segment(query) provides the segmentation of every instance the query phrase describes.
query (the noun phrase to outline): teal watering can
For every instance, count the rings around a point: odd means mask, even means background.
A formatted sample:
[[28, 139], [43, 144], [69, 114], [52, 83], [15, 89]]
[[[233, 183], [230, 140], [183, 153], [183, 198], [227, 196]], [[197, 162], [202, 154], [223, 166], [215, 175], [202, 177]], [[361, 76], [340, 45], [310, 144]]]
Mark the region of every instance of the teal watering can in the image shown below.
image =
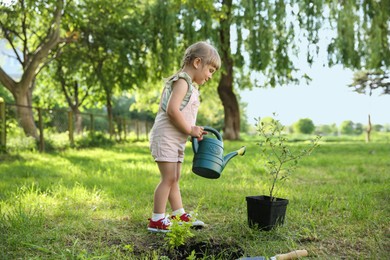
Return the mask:
[[238, 150], [230, 153], [223, 157], [224, 150], [222, 136], [216, 129], [206, 126], [205, 125], [204, 130], [215, 135], [217, 139], [205, 136], [200, 141], [195, 137], [192, 138], [192, 146], [194, 154], [192, 170], [194, 173], [200, 176], [211, 179], [215, 179], [219, 178], [222, 172], [229, 160], [237, 155], [245, 155], [246, 147], [244, 146]]

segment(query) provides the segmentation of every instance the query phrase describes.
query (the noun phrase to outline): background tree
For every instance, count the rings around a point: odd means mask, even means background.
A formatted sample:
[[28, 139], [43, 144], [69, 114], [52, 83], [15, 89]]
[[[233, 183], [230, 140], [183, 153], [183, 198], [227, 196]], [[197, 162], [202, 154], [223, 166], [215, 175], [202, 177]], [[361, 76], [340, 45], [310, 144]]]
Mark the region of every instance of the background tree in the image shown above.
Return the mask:
[[357, 123], [355, 124], [354, 125], [354, 133], [355, 135], [359, 135], [363, 133], [364, 131], [364, 127], [362, 123]]
[[[389, 71], [387, 66], [387, 70], [378, 69], [374, 71], [368, 71], [364, 70], [355, 72], [353, 78], [353, 82], [348, 86], [354, 88], [354, 91], [360, 94], [367, 94], [372, 95], [374, 91], [378, 90], [382, 90], [381, 95], [390, 94], [390, 84]], [[369, 113], [368, 118], [368, 124], [366, 128], [366, 142], [370, 142], [371, 138], [371, 134], [372, 128], [371, 117]]]
[[85, 57], [85, 48], [80, 47], [80, 44], [74, 44], [65, 47], [59, 56], [37, 77], [37, 86], [36, 90], [37, 94], [35, 97], [36, 101], [35, 103], [42, 107], [62, 107], [66, 106], [70, 108], [75, 119], [75, 129], [77, 133], [81, 133], [82, 129], [82, 118], [81, 114], [82, 106], [88, 103], [93, 103], [92, 99], [96, 96], [96, 82], [94, 82], [94, 72], [90, 64], [87, 63]]
[[[112, 106], [111, 101], [114, 94], [140, 86], [140, 82], [145, 81], [147, 65], [142, 57], [145, 53], [145, 42], [150, 36], [144, 28], [147, 17], [143, 15], [144, 4], [133, 1], [113, 1], [103, 0], [67, 1], [65, 6], [64, 0], [42, 0], [38, 1], [20, 1], [9, 6], [0, 6], [8, 16], [2, 16], [0, 22], [3, 37], [7, 39], [23, 68], [23, 75], [20, 82], [16, 82], [0, 69], [0, 81], [13, 95], [20, 111], [19, 115], [22, 126], [27, 134], [37, 138], [37, 133], [31, 110], [33, 91], [38, 73], [53, 59], [58, 59], [57, 69], [53, 71], [52, 78], [58, 82], [56, 86], [61, 87], [69, 106], [78, 114], [79, 108], [86, 96], [86, 91], [81, 96], [80, 75], [88, 76], [89, 84], [99, 86], [102, 94], [93, 97], [105, 103], [110, 119], [112, 119]], [[69, 42], [74, 42], [75, 47], [66, 53], [63, 47]], [[61, 54], [67, 55], [60, 60]], [[74, 92], [70, 96], [70, 89]]]
[[384, 126], [380, 124], [374, 124], [373, 126], [373, 130], [379, 132], [384, 131]]
[[316, 126], [316, 133], [318, 133], [320, 135], [330, 135], [337, 136], [338, 134], [338, 129], [336, 124], [333, 124], [329, 125], [326, 124], [322, 125]]
[[[319, 51], [319, 33], [323, 27], [331, 27], [335, 33], [327, 49], [329, 61], [329, 65], [342, 64], [346, 67], [354, 69], [358, 68], [376, 69], [390, 65], [390, 57], [388, 32], [390, 8], [389, 0], [371, 1], [286, 1], [282, 0], [272, 1], [234, 1], [230, 0], [214, 1], [195, 0], [190, 1], [169, 0], [171, 1], [156, 1], [151, 10], [154, 21], [154, 31], [156, 36], [153, 50], [156, 55], [161, 57], [162, 65], [169, 61], [176, 60], [175, 51], [182, 54], [182, 46], [199, 39], [208, 39], [217, 46], [221, 55], [223, 65], [219, 80], [218, 93], [224, 107], [224, 138], [229, 139], [239, 139], [240, 118], [239, 107], [233, 86], [243, 88], [251, 85], [247, 79], [252, 72], [259, 72], [265, 78], [264, 82], [254, 82], [253, 85], [265, 87], [297, 82], [301, 77], [308, 78], [304, 73], [300, 73], [293, 61], [295, 57], [303, 52], [299, 49], [299, 43], [303, 39], [307, 41], [306, 55], [308, 63], [312, 64]], [[233, 39], [231, 33], [235, 30], [237, 39]], [[173, 38], [167, 37], [174, 34]], [[170, 55], [175, 56], [170, 59]]]
[[315, 126], [312, 120], [308, 118], [303, 118], [305, 119], [300, 119], [295, 123], [293, 125], [294, 132], [298, 133], [307, 134], [311, 134], [314, 132], [315, 128]]
[[390, 82], [389, 71], [380, 70], [374, 71], [366, 71], [362, 70], [364, 71], [359, 71], [355, 72], [353, 78], [353, 82], [348, 86], [354, 88], [354, 91], [361, 94], [367, 94], [372, 95], [374, 91], [378, 90], [382, 90], [381, 95], [390, 94]]
[[0, 18], [0, 26], [1, 32], [0, 37], [6, 39], [9, 44], [12, 48], [17, 60], [21, 65], [23, 73], [20, 80], [16, 81], [0, 67], [0, 81], [5, 88], [12, 94], [17, 105], [17, 113], [22, 127], [26, 135], [38, 138], [37, 132], [32, 113], [32, 97], [35, 79], [38, 74], [48, 62], [56, 56], [56, 50], [63, 45], [73, 41], [73, 33], [71, 32], [66, 35], [61, 31], [61, 23], [66, 6], [63, 0], [49, 0], [31, 1], [27, 0], [18, 2], [9, 6], [0, 5], [0, 10], [3, 15]]
[[122, 91], [136, 88], [140, 86], [142, 82], [146, 81], [147, 66], [145, 61], [146, 57], [146, 43], [151, 36], [145, 28], [146, 21], [146, 17], [142, 15], [144, 6], [137, 2], [116, 0], [114, 1], [101, 0], [97, 1], [87, 1], [83, 7], [87, 12], [80, 27], [82, 38], [82, 43], [88, 49], [87, 58], [93, 69], [97, 82], [103, 93], [110, 124], [110, 133], [113, 134], [114, 130], [112, 122], [113, 116], [112, 101], [113, 95]]
[[354, 133], [354, 123], [350, 120], [346, 120], [342, 122], [340, 126], [340, 130], [341, 134], [348, 135], [353, 135]]
[[[185, 48], [194, 41], [207, 39], [217, 47], [221, 55], [223, 67], [215, 77], [218, 83], [217, 92], [224, 109], [224, 138], [238, 140], [241, 123], [240, 105], [236, 93], [237, 88], [277, 86], [294, 82], [306, 77], [304, 72], [300, 72], [294, 63], [298, 54], [305, 52], [309, 64], [313, 63], [315, 57], [319, 50], [319, 37], [321, 29], [330, 27], [331, 42], [327, 48], [329, 65], [342, 64], [346, 67], [371, 71], [388, 69], [390, 62], [389, 40], [388, 36], [390, 5], [388, 0], [346, 1], [272, 1], [192, 0], [143, 1], [97, 0], [72, 1], [54, 0], [24, 0], [0, 9], [5, 14], [0, 17], [1, 37], [8, 41], [23, 68], [23, 77], [18, 83], [0, 68], [0, 82], [15, 98], [17, 104], [29, 106], [36, 76], [49, 61], [55, 58], [64, 45], [78, 39], [77, 43], [88, 48], [87, 57], [94, 71], [95, 79], [103, 94], [102, 99], [111, 117], [112, 97], [122, 91], [141, 87], [152, 82], [156, 82], [180, 69], [180, 60]], [[21, 109], [20, 115], [25, 134], [37, 136], [31, 110]], [[299, 50], [302, 41], [307, 42], [307, 49]], [[146, 3], [149, 8], [144, 12]]]
[[382, 131], [386, 132], [390, 132], [390, 124], [384, 124], [382, 130]]

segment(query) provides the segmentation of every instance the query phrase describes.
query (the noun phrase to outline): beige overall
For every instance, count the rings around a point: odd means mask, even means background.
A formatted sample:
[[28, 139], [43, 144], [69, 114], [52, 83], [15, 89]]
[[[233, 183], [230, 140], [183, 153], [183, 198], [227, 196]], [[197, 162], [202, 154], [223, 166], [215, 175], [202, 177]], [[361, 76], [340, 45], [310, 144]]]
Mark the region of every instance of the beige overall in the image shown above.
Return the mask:
[[177, 129], [171, 122], [166, 112], [167, 101], [169, 100], [169, 96], [172, 91], [172, 84], [180, 78], [187, 80], [189, 90], [181, 106], [181, 111], [185, 120], [189, 125], [193, 126], [195, 125], [199, 104], [199, 92], [192, 84], [190, 77], [185, 72], [181, 72], [167, 82], [163, 92], [159, 110], [155, 119], [155, 121], [150, 134], [150, 148], [152, 155], [157, 162], [183, 162], [185, 146], [188, 136]]

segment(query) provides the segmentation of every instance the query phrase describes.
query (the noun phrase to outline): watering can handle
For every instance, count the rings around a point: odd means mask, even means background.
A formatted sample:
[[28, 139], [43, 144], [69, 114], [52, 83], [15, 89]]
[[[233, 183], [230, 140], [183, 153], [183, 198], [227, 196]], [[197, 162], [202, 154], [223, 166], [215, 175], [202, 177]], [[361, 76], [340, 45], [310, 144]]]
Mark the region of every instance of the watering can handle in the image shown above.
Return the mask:
[[211, 127], [207, 126], [204, 126], [204, 131], [213, 133], [216, 136], [219, 141], [222, 141], [222, 137], [220, 133], [215, 129]]
[[[218, 140], [222, 141], [222, 137], [220, 133], [215, 129], [211, 127], [207, 126], [204, 126], [204, 131], [213, 133], [216, 136]], [[196, 154], [198, 150], [199, 145], [198, 140], [196, 137], [192, 137], [192, 144], [193, 152]]]

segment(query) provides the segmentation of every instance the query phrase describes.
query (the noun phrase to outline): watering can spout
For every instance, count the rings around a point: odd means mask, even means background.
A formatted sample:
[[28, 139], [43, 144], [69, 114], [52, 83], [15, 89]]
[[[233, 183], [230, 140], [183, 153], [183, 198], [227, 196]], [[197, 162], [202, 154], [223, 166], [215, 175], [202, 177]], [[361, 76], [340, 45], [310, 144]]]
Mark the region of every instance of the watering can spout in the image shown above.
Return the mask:
[[221, 168], [224, 168], [229, 161], [229, 160], [238, 155], [242, 156], [244, 155], [246, 151], [246, 147], [244, 146], [241, 147], [241, 148], [228, 154], [224, 157], [223, 163], [223, 167]]

